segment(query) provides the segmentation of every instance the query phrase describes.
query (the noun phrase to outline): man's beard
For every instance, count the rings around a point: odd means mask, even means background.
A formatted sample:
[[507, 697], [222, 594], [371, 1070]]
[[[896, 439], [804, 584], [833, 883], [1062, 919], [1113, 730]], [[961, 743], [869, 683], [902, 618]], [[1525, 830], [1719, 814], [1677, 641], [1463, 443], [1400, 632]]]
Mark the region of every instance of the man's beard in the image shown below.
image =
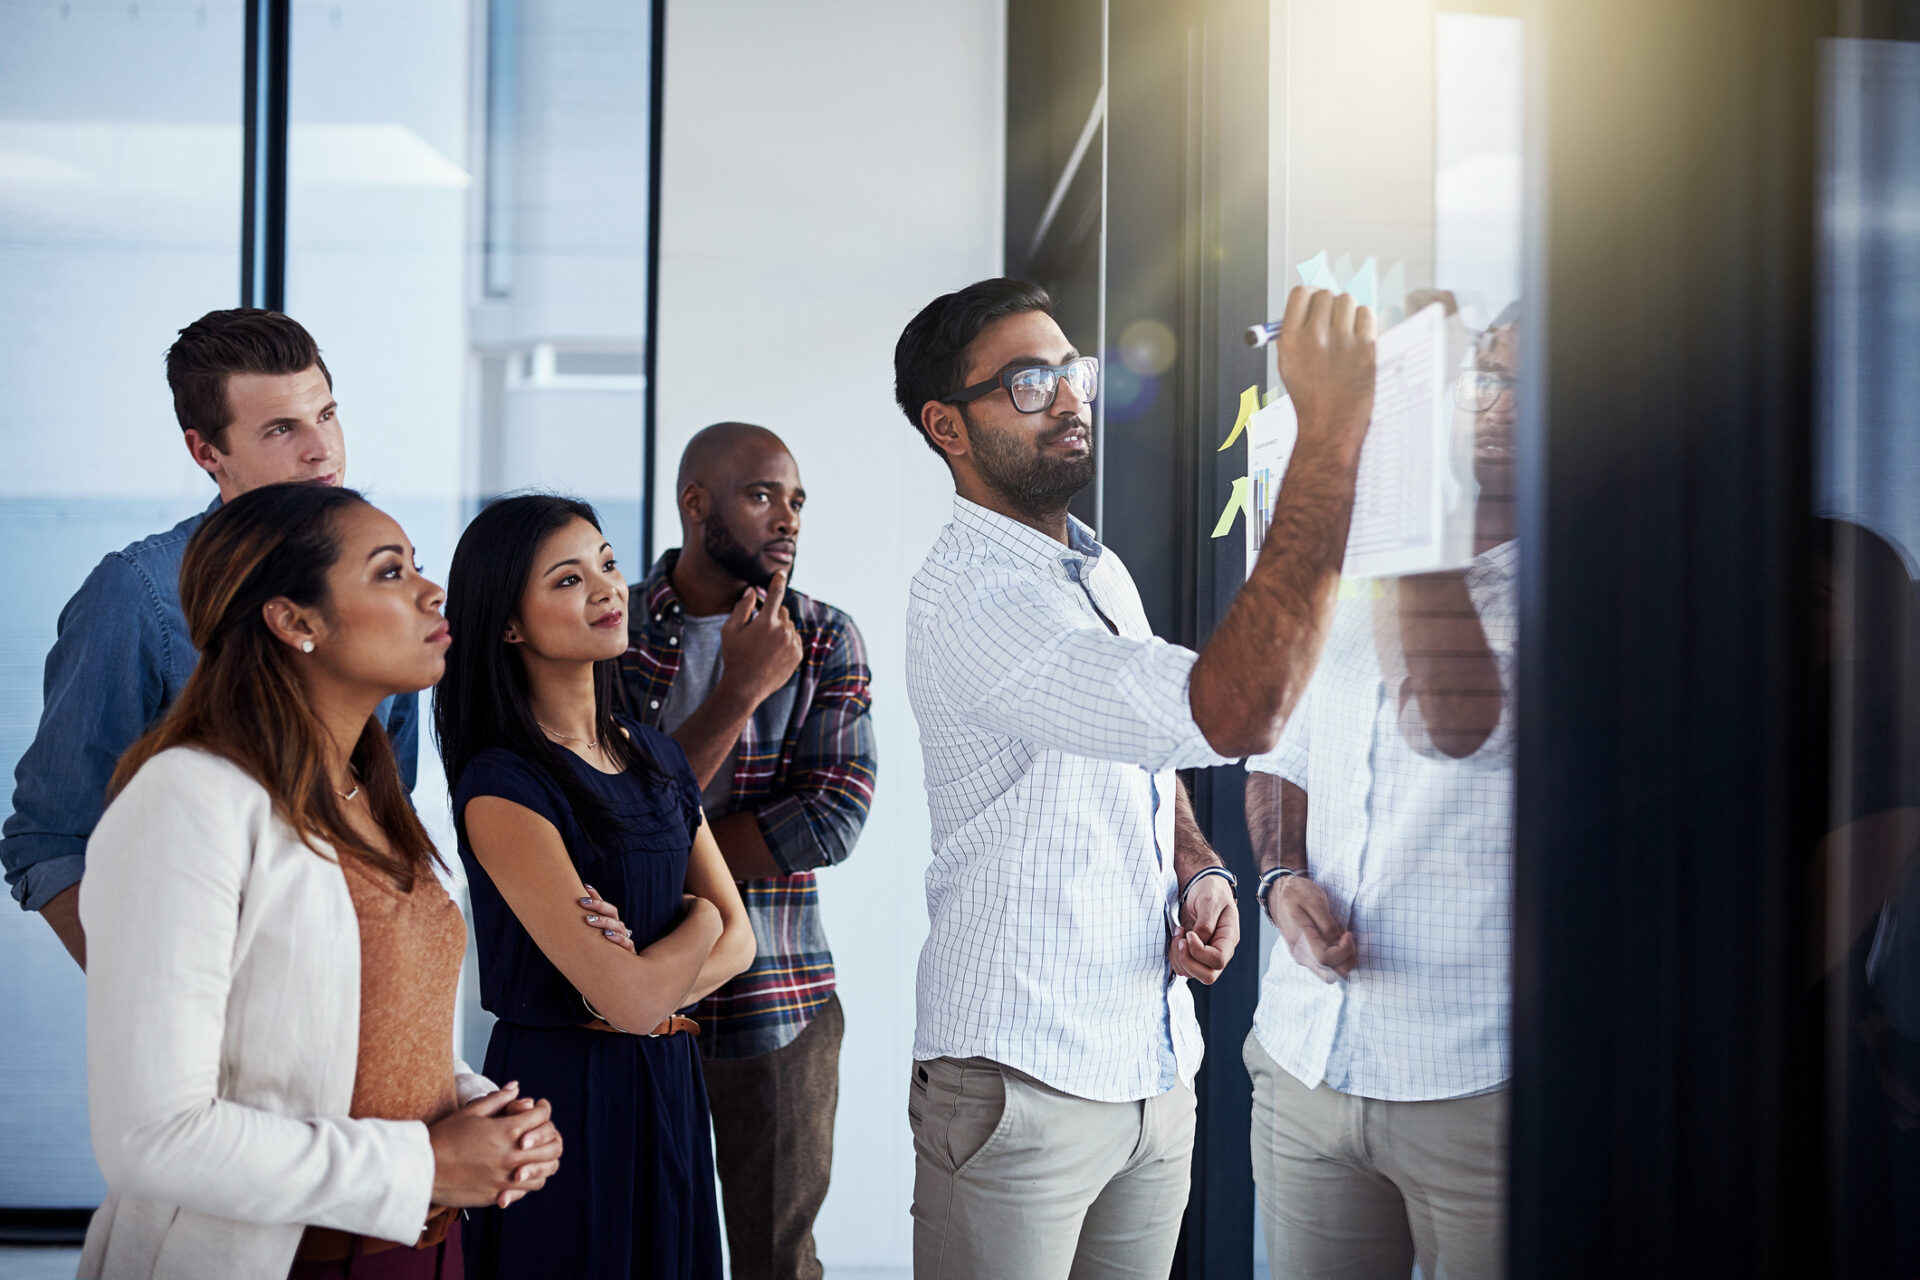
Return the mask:
[[1091, 450], [1080, 456], [1049, 457], [1040, 450], [1075, 427], [1084, 427], [1091, 442], [1091, 427], [1075, 419], [1059, 427], [1039, 442], [1021, 432], [981, 430], [962, 405], [962, 419], [967, 422], [975, 468], [983, 481], [1028, 519], [1050, 519], [1066, 512], [1071, 498], [1092, 483], [1095, 476], [1095, 459]]
[[763, 567], [755, 555], [747, 550], [723, 523], [717, 513], [712, 514], [703, 527], [703, 548], [708, 557], [731, 576], [759, 589], [766, 590], [771, 586], [773, 572]]

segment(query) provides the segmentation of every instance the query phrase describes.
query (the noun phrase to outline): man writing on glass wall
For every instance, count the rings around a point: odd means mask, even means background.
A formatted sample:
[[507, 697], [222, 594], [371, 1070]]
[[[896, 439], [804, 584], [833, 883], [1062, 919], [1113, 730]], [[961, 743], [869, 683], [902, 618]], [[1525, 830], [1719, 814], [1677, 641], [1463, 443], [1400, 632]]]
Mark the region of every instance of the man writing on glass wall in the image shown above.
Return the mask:
[[953, 517], [913, 581], [908, 616], [908, 686], [922, 741], [934, 838], [927, 888], [932, 931], [921, 956], [909, 1107], [916, 1151], [914, 1271], [918, 1277], [1166, 1277], [1188, 1193], [1200, 1035], [1185, 977], [1211, 983], [1230, 960], [1240, 937], [1231, 878], [1201, 835], [1174, 769], [1222, 764], [1271, 747], [1316, 662], [1330, 615], [1373, 392], [1373, 316], [1349, 297], [1297, 289], [1289, 299], [1279, 350], [1281, 374], [1299, 409], [1300, 438], [1267, 548], [1213, 638], [1199, 654], [1153, 638], [1128, 571], [1067, 508], [1094, 476], [1091, 405], [1098, 391], [1098, 362], [1072, 349], [1038, 286], [1002, 278], [939, 297], [910, 322], [895, 348], [896, 400], [948, 468], [955, 486]]
[[757, 425], [724, 421], [697, 432], [683, 452], [676, 484], [683, 545], [662, 555], [634, 596], [629, 649], [620, 664], [629, 709], [676, 738], [702, 786], [705, 811], [755, 927], [757, 955], [751, 968], [702, 1002], [696, 1012], [734, 1280], [815, 1280], [823, 1274], [811, 1230], [829, 1188], [843, 1020], [813, 872], [845, 861], [863, 828], [877, 767], [864, 640], [849, 615], [788, 588], [806, 501], [796, 462], [777, 434]]
[[[346, 453], [329, 372], [311, 335], [282, 313], [244, 308], [211, 312], [184, 328], [166, 355], [167, 377], [187, 451], [219, 488], [207, 510], [105, 557], [62, 610], [45, 668], [43, 708], [36, 736], [16, 767], [12, 809], [0, 841], [0, 859], [14, 897], [24, 908], [40, 912], [78, 963], [85, 966], [85, 941], [77, 910], [87, 840], [104, 809], [106, 785], [122, 752], [170, 707], [197, 663], [179, 598], [179, 569], [188, 539], [212, 510], [250, 489], [284, 481], [343, 485]], [[383, 702], [378, 713], [389, 730], [404, 781], [412, 788], [417, 766], [417, 697], [409, 695]]]
[[1329, 1276], [1405, 1280], [1416, 1259], [1426, 1277], [1499, 1277], [1504, 1273], [1505, 1135], [1509, 1047], [1516, 546], [1514, 508], [1516, 306], [1502, 313], [1476, 343], [1475, 365], [1456, 379], [1455, 404], [1472, 418], [1476, 556], [1468, 568], [1358, 585], [1339, 606], [1320, 668], [1274, 752], [1247, 761], [1246, 814], [1262, 876], [1258, 894], [1286, 944], [1273, 951], [1244, 1057], [1255, 1087], [1251, 1151], [1274, 1280]]

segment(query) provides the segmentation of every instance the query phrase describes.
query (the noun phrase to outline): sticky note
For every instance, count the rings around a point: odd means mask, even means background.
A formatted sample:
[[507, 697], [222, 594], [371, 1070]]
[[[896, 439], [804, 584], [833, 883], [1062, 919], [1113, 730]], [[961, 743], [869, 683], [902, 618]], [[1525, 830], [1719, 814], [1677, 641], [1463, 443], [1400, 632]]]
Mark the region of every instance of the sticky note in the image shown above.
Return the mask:
[[1338, 599], [1342, 601], [1361, 599], [1383, 599], [1385, 594], [1384, 584], [1377, 579], [1342, 577], [1339, 582]]
[[1386, 270], [1381, 279], [1380, 292], [1380, 302], [1383, 309], [1397, 311], [1404, 317], [1405, 299], [1407, 290], [1404, 264], [1404, 260], [1396, 260], [1394, 264]]
[[1376, 258], [1369, 256], [1358, 271], [1348, 280], [1345, 291], [1353, 296], [1357, 305], [1372, 308], [1377, 306], [1378, 284], [1378, 272]]
[[1262, 398], [1262, 408], [1270, 405], [1278, 398], [1281, 393], [1281, 389], [1276, 387], [1267, 389]]
[[1243, 432], [1250, 417], [1260, 408], [1258, 385], [1248, 387], [1241, 393], [1236, 420], [1229, 435], [1217, 451], [1224, 451], [1235, 443]]
[[1231, 529], [1238, 514], [1248, 506], [1249, 496], [1249, 477], [1243, 476], [1233, 480], [1231, 495], [1214, 528], [1211, 536], [1216, 539], [1225, 536]]
[[1331, 265], [1330, 276], [1339, 283], [1328, 286], [1338, 291], [1343, 290], [1354, 274], [1354, 269], [1349, 255], [1344, 253]]
[[1327, 253], [1323, 250], [1309, 260], [1298, 265], [1296, 269], [1300, 276], [1302, 284], [1308, 287], [1317, 287], [1316, 280], [1326, 267]]

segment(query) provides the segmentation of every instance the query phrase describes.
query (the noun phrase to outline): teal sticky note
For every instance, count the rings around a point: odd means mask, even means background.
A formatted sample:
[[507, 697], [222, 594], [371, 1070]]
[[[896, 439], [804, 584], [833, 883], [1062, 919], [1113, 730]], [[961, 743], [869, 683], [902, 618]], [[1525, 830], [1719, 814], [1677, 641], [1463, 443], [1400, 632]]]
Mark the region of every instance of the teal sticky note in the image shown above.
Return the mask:
[[1316, 280], [1326, 269], [1327, 253], [1323, 250], [1309, 260], [1298, 265], [1297, 270], [1303, 285], [1310, 288], [1317, 287]]
[[1358, 271], [1348, 281], [1345, 291], [1353, 296], [1357, 305], [1372, 308], [1377, 306], [1378, 285], [1377, 264], [1374, 257], [1369, 256]]
[[1339, 283], [1328, 286], [1338, 291], [1344, 290], [1348, 281], [1352, 278], [1354, 269], [1349, 255], [1344, 253], [1331, 265], [1331, 277]]
[[1382, 278], [1379, 294], [1382, 313], [1389, 324], [1405, 315], [1406, 283], [1404, 260], [1397, 260], [1386, 271]]

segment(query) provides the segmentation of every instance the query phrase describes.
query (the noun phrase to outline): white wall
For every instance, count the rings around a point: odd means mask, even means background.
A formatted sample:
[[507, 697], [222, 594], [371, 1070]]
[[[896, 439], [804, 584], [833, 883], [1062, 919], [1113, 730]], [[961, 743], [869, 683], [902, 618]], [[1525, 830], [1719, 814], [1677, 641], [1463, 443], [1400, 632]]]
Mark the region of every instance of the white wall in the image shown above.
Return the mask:
[[728, 417], [761, 423], [781, 433], [798, 460], [809, 497], [794, 585], [852, 613], [870, 648], [881, 759], [876, 802], [850, 862], [820, 878], [847, 1019], [833, 1185], [816, 1234], [827, 1267], [904, 1268], [910, 1260], [911, 1145], [905, 1115], [915, 965], [926, 927], [922, 877], [930, 852], [917, 734], [904, 689], [903, 630], [907, 583], [948, 515], [948, 475], [891, 402], [891, 349], [904, 323], [936, 294], [1001, 271], [1004, 152], [1004, 5], [997, 0], [840, 0], [825, 6], [762, 0], [705, 0], [671, 7], [667, 28], [658, 403], [660, 427], [656, 547], [679, 545], [671, 482], [681, 447], [698, 427]]

